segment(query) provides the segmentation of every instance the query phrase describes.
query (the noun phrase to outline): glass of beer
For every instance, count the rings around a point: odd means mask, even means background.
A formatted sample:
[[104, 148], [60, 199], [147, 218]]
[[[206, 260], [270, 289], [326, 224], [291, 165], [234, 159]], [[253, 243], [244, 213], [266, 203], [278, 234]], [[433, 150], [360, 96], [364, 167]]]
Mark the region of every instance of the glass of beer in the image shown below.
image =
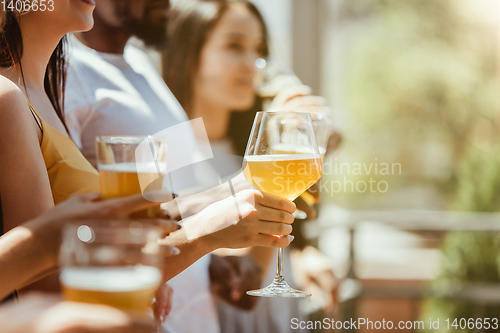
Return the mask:
[[[257, 72], [254, 78], [254, 83], [258, 95], [262, 98], [264, 109], [268, 109], [274, 99], [282, 90], [297, 86], [301, 86], [303, 84], [296, 74], [289, 68], [280, 62], [271, 57], [267, 57], [265, 58], [260, 58], [256, 60], [255, 64], [257, 68]], [[295, 218], [300, 219], [307, 219], [307, 213], [301, 210], [297, 209], [294, 214]]]
[[156, 290], [162, 282], [161, 263], [161, 248], [158, 242], [161, 232], [158, 226], [142, 222], [104, 221], [93, 221], [70, 225], [63, 230], [62, 242], [60, 255], [61, 273], [59, 277], [62, 287], [64, 296], [67, 300], [80, 302], [109, 305], [139, 315], [147, 315], [151, 310], [152, 299]]
[[[102, 136], [96, 138], [97, 167], [99, 172], [100, 180], [100, 188], [103, 199], [122, 197], [140, 193], [145, 194], [150, 191], [158, 191], [163, 189], [163, 176], [166, 170], [166, 154], [167, 148], [166, 139], [148, 136]], [[160, 212], [158, 207], [154, 207], [131, 215], [136, 218], [151, 218], [158, 217]]]
[[[243, 172], [245, 176], [258, 190], [278, 195], [292, 201], [318, 181], [321, 176], [322, 170], [321, 160], [316, 138], [309, 113], [279, 112], [258, 112], [255, 119], [245, 154], [243, 166]], [[283, 249], [279, 248], [278, 255], [277, 273], [272, 284], [263, 289], [248, 291], [247, 294], [255, 296], [278, 297], [308, 297], [312, 294], [291, 288], [286, 282], [283, 273]]]
[[296, 74], [290, 69], [283, 64], [275, 60], [271, 57], [261, 58], [256, 60], [255, 64], [257, 68], [257, 73], [254, 79], [254, 84], [258, 94], [263, 99], [264, 105], [264, 109], [267, 109], [270, 105], [272, 101], [281, 90], [291, 87], [303, 85], [303, 84]]
[[324, 162], [324, 159], [326, 152], [331, 131], [332, 131], [332, 122], [328, 114], [322, 113], [314, 113], [316, 114], [311, 114], [313, 127], [314, 129], [322, 162]]

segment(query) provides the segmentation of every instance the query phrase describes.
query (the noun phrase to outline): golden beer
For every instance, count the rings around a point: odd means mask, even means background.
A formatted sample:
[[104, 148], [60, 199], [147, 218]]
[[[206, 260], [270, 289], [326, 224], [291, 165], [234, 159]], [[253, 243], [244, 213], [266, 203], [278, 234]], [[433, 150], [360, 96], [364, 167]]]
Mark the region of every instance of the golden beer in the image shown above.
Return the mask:
[[[141, 193], [144, 191], [158, 190], [162, 190], [162, 175], [155, 170], [155, 166], [150, 164], [122, 163], [116, 163], [114, 164], [107, 164], [99, 166], [100, 186], [101, 194], [103, 199], [107, 199], [128, 196]], [[158, 217], [159, 207], [155, 207], [133, 214], [133, 217], [147, 217], [151, 218]]]
[[[303, 154], [308, 152], [308, 149], [302, 147], [289, 144], [278, 144], [273, 146], [273, 152], [277, 154]], [[305, 190], [300, 196], [309, 206], [313, 206], [314, 204], [319, 202], [319, 196], [316, 197]], [[326, 148], [322, 147], [318, 147], [320, 155], [321, 164], [323, 163], [326, 152]]]
[[156, 289], [160, 286], [161, 280], [161, 273], [159, 269], [151, 266], [140, 266], [136, 267], [72, 267], [64, 268], [61, 274], [60, 278], [62, 285], [65, 299], [71, 301], [107, 305], [129, 311], [145, 314], [149, 312]]
[[261, 155], [245, 156], [245, 164], [243, 172], [246, 178], [254, 184], [259, 190], [278, 195], [293, 200], [320, 179], [322, 170], [321, 161], [319, 154], [306, 154], [295, 153], [291, 154]]

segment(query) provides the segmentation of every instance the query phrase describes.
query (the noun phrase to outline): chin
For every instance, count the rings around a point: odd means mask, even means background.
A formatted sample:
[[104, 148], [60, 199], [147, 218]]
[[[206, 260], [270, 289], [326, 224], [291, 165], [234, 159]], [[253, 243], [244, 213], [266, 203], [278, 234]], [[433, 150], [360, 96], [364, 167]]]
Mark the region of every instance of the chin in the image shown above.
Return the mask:
[[68, 16], [72, 25], [72, 31], [87, 31], [93, 28], [94, 22], [93, 15], [94, 7], [87, 4], [80, 0], [78, 0], [73, 6], [71, 10], [72, 13]]
[[85, 15], [85, 17], [81, 17], [77, 20], [73, 21], [71, 29], [71, 32], [87, 31], [93, 28], [94, 22], [92, 15], [88, 16], [89, 15]]
[[252, 98], [244, 101], [240, 101], [239, 103], [234, 103], [232, 108], [231, 109], [235, 111], [245, 111], [249, 110], [254, 104], [255, 100], [252, 96]]
[[83, 31], [88, 31], [92, 29], [94, 25], [94, 21], [92, 17], [86, 22], [86, 23], [83, 29], [80, 30]]
[[230, 104], [232, 105], [232, 109], [235, 110], [247, 110], [251, 108], [254, 104], [255, 102], [255, 90], [246, 89], [245, 90], [241, 90], [237, 92], [233, 91], [231, 94], [227, 94], [227, 96], [232, 96]]

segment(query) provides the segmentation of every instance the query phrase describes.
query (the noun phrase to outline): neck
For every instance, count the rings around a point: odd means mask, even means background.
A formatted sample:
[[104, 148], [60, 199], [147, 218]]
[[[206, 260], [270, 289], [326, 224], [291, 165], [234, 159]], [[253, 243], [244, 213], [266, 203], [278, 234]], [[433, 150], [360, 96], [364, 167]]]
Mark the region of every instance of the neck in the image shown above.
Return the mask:
[[194, 97], [192, 107], [189, 113], [191, 119], [202, 117], [204, 122], [209, 141], [215, 141], [224, 139], [226, 137], [230, 119], [231, 111], [230, 109], [222, 105], [200, 97]]
[[46, 29], [40, 28], [42, 26], [30, 19], [30, 14], [19, 17], [19, 23], [23, 36], [23, 54], [21, 60], [21, 65], [23, 72], [25, 82], [27, 86], [34, 86], [38, 89], [44, 89], [44, 79], [47, 66], [51, 56], [59, 42], [64, 35], [63, 34]]
[[76, 34], [77, 38], [85, 45], [99, 52], [118, 54], [123, 54], [127, 42], [131, 36], [130, 34], [122, 29], [111, 27], [103, 23], [96, 17], [94, 27], [90, 31]]

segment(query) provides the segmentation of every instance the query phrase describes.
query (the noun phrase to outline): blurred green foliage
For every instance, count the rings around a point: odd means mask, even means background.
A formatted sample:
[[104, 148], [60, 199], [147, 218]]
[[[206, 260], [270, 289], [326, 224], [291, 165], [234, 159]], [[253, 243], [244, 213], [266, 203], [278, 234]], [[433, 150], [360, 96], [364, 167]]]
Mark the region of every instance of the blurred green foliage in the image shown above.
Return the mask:
[[[437, 294], [449, 292], [453, 292], [454, 288], [460, 288], [467, 283], [471, 283], [476, 286], [484, 284], [498, 284], [500, 280], [500, 234], [496, 232], [454, 232], [446, 235], [442, 248], [443, 254], [441, 262], [441, 269], [439, 277], [431, 283], [431, 287]], [[457, 188], [453, 207], [455, 210], [470, 211], [495, 212], [500, 211], [500, 149], [496, 148], [486, 149], [481, 149], [471, 146], [457, 168]], [[436, 297], [424, 302], [421, 318], [425, 320], [429, 318], [438, 319], [442, 322], [448, 318], [497, 318], [500, 311], [500, 299], [497, 305], [485, 305], [463, 300], [454, 300]], [[439, 330], [426, 330], [430, 332], [448, 332], [445, 326], [441, 325]], [[459, 332], [473, 332], [474, 330], [464, 329]], [[456, 333], [456, 329], [450, 329]]]
[[[453, 203], [459, 180], [457, 167], [463, 159], [473, 158], [467, 153], [471, 147], [491, 150], [499, 140], [498, 111], [500, 107], [500, 88], [498, 82], [498, 62], [496, 32], [493, 26], [485, 24], [479, 15], [473, 15], [469, 7], [472, 2], [465, 0], [344, 0], [340, 20], [344, 22], [345, 40], [342, 68], [342, 104], [347, 111], [347, 122], [343, 132], [346, 141], [342, 152], [333, 163], [401, 163], [402, 175], [383, 176], [371, 174], [355, 175], [349, 174], [347, 178], [354, 181], [373, 179], [386, 181], [390, 184], [388, 193], [364, 193], [344, 191], [331, 196], [336, 202], [352, 208], [366, 208], [370, 206], [385, 208], [449, 208]], [[329, 180], [343, 180], [345, 174], [330, 175]], [[415, 201], [411, 189], [423, 199]], [[401, 202], [401, 197], [408, 197], [407, 202]]]
[[[345, 49], [342, 59], [342, 105], [346, 108], [345, 144], [335, 163], [401, 163], [403, 174], [390, 176], [348, 175], [351, 180], [383, 179], [389, 183], [390, 189], [386, 194], [376, 193], [341, 192], [332, 197], [335, 202], [353, 208], [411, 208], [493, 212], [500, 211], [500, 116], [500, 89], [498, 77], [500, 73], [499, 35], [500, 25], [494, 25], [500, 10], [495, 1], [443, 0], [345, 0], [339, 18], [345, 31]], [[441, 272], [438, 279], [431, 284], [434, 290], [445, 292], [465, 283], [498, 283], [500, 279], [500, 235], [496, 233], [461, 233], [449, 233], [444, 240]], [[477, 307], [468, 302], [435, 298], [426, 301], [421, 318], [426, 322], [431, 318], [441, 318], [441, 332], [447, 332], [442, 322], [447, 318], [478, 318]], [[482, 317], [498, 318], [500, 307], [490, 306], [483, 309]], [[330, 175], [330, 180], [341, 180], [344, 175]]]

